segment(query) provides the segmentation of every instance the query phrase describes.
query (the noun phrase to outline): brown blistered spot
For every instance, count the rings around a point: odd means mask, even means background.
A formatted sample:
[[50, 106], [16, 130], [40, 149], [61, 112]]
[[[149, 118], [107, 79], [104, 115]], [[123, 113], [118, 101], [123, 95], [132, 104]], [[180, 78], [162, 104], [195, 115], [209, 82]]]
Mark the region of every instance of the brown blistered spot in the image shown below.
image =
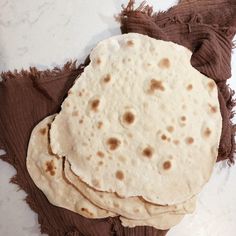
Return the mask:
[[99, 121], [97, 124], [97, 128], [100, 129], [102, 128], [103, 124], [103, 122]]
[[193, 87], [192, 84], [189, 84], [187, 87], [188, 92], [189, 91], [192, 90]]
[[92, 185], [95, 187], [100, 187], [100, 184], [98, 180], [96, 179], [92, 179]]
[[68, 103], [65, 104], [67, 105], [65, 106], [70, 107], [70, 104]]
[[51, 161], [47, 161], [46, 164], [46, 172], [47, 172], [51, 173], [49, 174], [53, 176], [55, 175], [55, 171], [56, 167], [55, 168], [54, 163], [52, 159]]
[[180, 118], [182, 122], [185, 122], [186, 121], [186, 117], [185, 116], [181, 116]]
[[217, 107], [215, 106], [210, 105], [212, 104], [208, 104], [210, 109], [211, 114], [212, 113], [216, 113], [217, 111]]
[[158, 65], [159, 65], [159, 67], [164, 69], [165, 68], [169, 68], [170, 66], [170, 62], [168, 58], [164, 58], [162, 59], [161, 59]]
[[133, 213], [139, 213], [140, 211], [140, 210], [136, 208], [132, 210], [135, 212]]
[[73, 111], [72, 114], [72, 116], [78, 116], [79, 114], [79, 112], [77, 111]]
[[68, 92], [68, 96], [69, 95], [73, 93], [70, 89]]
[[125, 163], [126, 163], [126, 158], [123, 156], [119, 156], [118, 158], [120, 162]]
[[91, 101], [91, 108], [93, 111], [97, 111], [98, 107], [100, 102], [99, 99], [94, 99], [96, 100]]
[[99, 65], [101, 64], [101, 59], [99, 58], [96, 59], [96, 64]]
[[111, 75], [109, 74], [107, 74], [103, 79], [104, 82], [107, 83], [111, 80]]
[[103, 165], [103, 163], [104, 162], [100, 161], [99, 160], [98, 165]]
[[179, 140], [175, 140], [173, 141], [175, 145], [178, 145], [179, 144]]
[[145, 147], [147, 148], [143, 149], [142, 153], [143, 155], [144, 156], [148, 158], [151, 158], [153, 154], [153, 149], [150, 147]]
[[108, 145], [110, 150], [114, 150], [118, 148], [118, 147], [121, 143], [120, 140], [119, 140], [116, 138], [112, 137], [107, 140], [107, 145]]
[[97, 157], [98, 155], [101, 159], [102, 158], [105, 156], [103, 152], [99, 151], [97, 153]]
[[113, 205], [114, 207], [119, 208], [120, 206], [118, 203], [114, 202]]
[[124, 173], [122, 171], [118, 170], [116, 173], [116, 178], [120, 180], [123, 180], [124, 178]]
[[162, 140], [167, 140], [167, 137], [164, 133], [161, 137]]
[[39, 130], [40, 134], [45, 135], [47, 131], [47, 129], [45, 128], [43, 128]]
[[88, 160], [91, 160], [91, 156], [89, 156], [85, 158]]
[[170, 169], [171, 167], [171, 162], [169, 161], [165, 161], [163, 164], [163, 169], [166, 170]]
[[174, 127], [172, 126], [168, 126], [167, 129], [168, 132], [172, 133], [174, 131]]
[[100, 196], [98, 197], [103, 198], [103, 195], [101, 194], [98, 195]]
[[82, 97], [81, 96], [83, 95], [81, 91], [79, 91], [78, 94], [78, 96]]
[[87, 208], [81, 208], [82, 213], [83, 212], [86, 212], [88, 215], [93, 216], [93, 212], [92, 214]]
[[127, 46], [132, 47], [134, 44], [135, 43], [131, 40], [128, 40], [127, 42]]
[[209, 90], [211, 90], [212, 91], [215, 87], [216, 86], [214, 82], [213, 81], [209, 81], [211, 82], [208, 82], [207, 87], [208, 85]]
[[80, 119], [79, 122], [81, 125], [83, 123], [83, 119]]
[[127, 124], [132, 124], [134, 122], [135, 118], [134, 114], [131, 112], [130, 111], [126, 112], [123, 116], [123, 121]]
[[133, 138], [133, 137], [132, 133], [128, 133], [127, 135], [129, 138]]
[[164, 91], [165, 89], [163, 85], [162, 86], [162, 82], [154, 79], [153, 78], [150, 82], [150, 87], [148, 91], [148, 93], [154, 93], [156, 89], [157, 90]]
[[185, 141], [186, 141], [187, 144], [193, 144], [194, 140], [192, 137], [187, 137]]
[[211, 130], [208, 128], [207, 127], [204, 131], [204, 135], [205, 137], [209, 137], [211, 133]]

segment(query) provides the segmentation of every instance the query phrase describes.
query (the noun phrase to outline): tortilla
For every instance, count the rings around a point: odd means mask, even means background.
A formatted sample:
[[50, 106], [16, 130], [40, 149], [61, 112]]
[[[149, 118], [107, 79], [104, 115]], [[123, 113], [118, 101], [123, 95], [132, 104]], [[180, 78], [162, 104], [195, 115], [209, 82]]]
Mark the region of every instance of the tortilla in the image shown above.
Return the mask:
[[178, 224], [184, 218], [184, 214], [177, 214], [169, 213], [165, 213], [159, 215], [154, 218], [152, 218], [144, 220], [135, 220], [129, 219], [122, 217], [120, 217], [121, 222], [124, 227], [130, 227], [132, 228], [138, 226], [151, 226], [158, 229], [164, 230], [169, 229], [174, 226]]
[[112, 37], [101, 42], [92, 50], [90, 57], [91, 63], [89, 64], [70, 90], [68, 96], [63, 102], [61, 111], [54, 121], [50, 132], [52, 152], [61, 157], [65, 156], [71, 164], [72, 171], [89, 185], [97, 190], [116, 193], [122, 197], [141, 196], [146, 200], [154, 203], [163, 205], [167, 204], [172, 205], [186, 201], [198, 193], [209, 179], [217, 156], [222, 124], [216, 83], [202, 74], [190, 65], [191, 51], [175, 43], [152, 39], [147, 36], [132, 33]]
[[186, 202], [177, 205], [165, 206], [153, 204], [147, 202], [140, 197], [136, 197], [122, 198], [113, 193], [97, 191], [82, 181], [81, 181], [79, 177], [74, 174], [70, 167], [70, 164], [65, 160], [64, 170], [65, 176], [69, 182], [73, 184], [79, 191], [83, 193], [83, 195], [87, 197], [91, 202], [100, 207], [116, 213], [116, 214], [121, 215], [127, 218], [139, 220], [144, 219], [149, 219], [153, 217], [155, 218], [161, 214], [165, 213], [184, 214], [191, 213], [195, 210], [196, 204], [196, 196]]
[[30, 139], [28, 148], [27, 159], [27, 168], [30, 175], [32, 179], [38, 188], [41, 189], [51, 204], [68, 209], [81, 215], [88, 218], [105, 218], [111, 216], [115, 216], [115, 214], [106, 210], [100, 208], [93, 204], [86, 198], [64, 178], [63, 173], [62, 163], [62, 159], [50, 153], [50, 149], [48, 141], [48, 127], [54, 118], [56, 116], [49, 116], [40, 122], [33, 130]]

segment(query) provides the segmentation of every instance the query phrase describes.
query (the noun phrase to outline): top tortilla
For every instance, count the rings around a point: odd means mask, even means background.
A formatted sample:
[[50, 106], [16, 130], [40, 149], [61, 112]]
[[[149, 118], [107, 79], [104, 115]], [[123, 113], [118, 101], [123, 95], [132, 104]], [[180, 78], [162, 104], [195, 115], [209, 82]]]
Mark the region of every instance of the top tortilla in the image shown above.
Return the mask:
[[91, 61], [69, 92], [68, 96], [63, 103], [61, 111], [52, 124], [50, 132], [52, 151], [59, 156], [65, 156], [70, 163], [72, 171], [89, 185], [100, 191], [115, 192], [121, 197], [141, 196], [146, 200], [158, 204], [175, 204], [183, 202], [199, 192], [209, 178], [216, 160], [221, 131], [222, 121], [219, 105], [217, 89], [215, 82], [202, 74], [190, 65], [191, 51], [175, 43], [152, 39], [147, 36], [132, 33], [109, 38], [99, 43], [92, 51], [90, 57]]

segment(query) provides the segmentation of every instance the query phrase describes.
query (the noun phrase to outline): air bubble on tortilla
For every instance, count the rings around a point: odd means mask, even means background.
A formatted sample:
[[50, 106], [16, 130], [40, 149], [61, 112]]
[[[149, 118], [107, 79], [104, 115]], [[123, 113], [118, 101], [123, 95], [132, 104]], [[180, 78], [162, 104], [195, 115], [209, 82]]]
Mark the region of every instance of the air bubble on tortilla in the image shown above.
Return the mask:
[[209, 92], [213, 91], [216, 86], [215, 82], [213, 81], [211, 81], [207, 83], [208, 91], [211, 91]]
[[101, 83], [105, 85], [109, 83], [110, 82], [112, 78], [110, 74], [106, 74], [106, 75], [102, 77], [101, 82]]
[[190, 137], [187, 137], [185, 140], [186, 144], [190, 145], [194, 143], [194, 138]]
[[167, 170], [171, 169], [171, 162], [168, 160], [163, 163], [163, 169], [165, 170]]
[[181, 115], [183, 116], [179, 117], [178, 121], [179, 119], [179, 123], [180, 127], [184, 127], [185, 126], [187, 121], [187, 117], [185, 115]]
[[136, 122], [137, 115], [136, 114], [135, 110], [131, 108], [130, 110], [130, 108], [126, 109], [128, 108], [124, 109], [120, 115], [119, 121], [120, 120], [122, 126], [126, 128], [127, 128], [134, 125]]
[[127, 46], [129, 47], [133, 47], [134, 45], [134, 44], [133, 40], [128, 40], [126, 43]]
[[115, 136], [111, 136], [105, 140], [105, 144], [108, 151], [112, 152], [117, 150], [121, 145], [121, 140]]
[[159, 67], [163, 69], [168, 69], [170, 66], [170, 60], [168, 58], [164, 58], [160, 60], [158, 64]]
[[86, 208], [82, 207], [80, 210], [90, 216], [93, 216], [93, 213], [91, 212]]
[[86, 111], [87, 115], [93, 115], [91, 116], [95, 115], [103, 109], [104, 105], [104, 101], [100, 96], [96, 95], [91, 98], [90, 99], [87, 104], [89, 105], [87, 105], [87, 109]]
[[209, 137], [211, 135], [211, 131], [210, 128], [206, 128], [204, 132], [204, 136], [207, 137]]
[[123, 171], [119, 170], [117, 170], [115, 175], [118, 180], [122, 181], [124, 178], [125, 177]]
[[142, 151], [142, 155], [146, 158], [151, 159], [154, 153], [154, 149], [150, 146], [145, 147]]
[[41, 135], [45, 135], [47, 132], [47, 128], [43, 128], [39, 130], [39, 131]]
[[148, 94], [151, 95], [155, 94], [157, 92], [161, 92], [165, 91], [165, 88], [162, 81], [160, 80], [155, 79], [151, 79], [149, 82], [149, 85], [147, 91]]
[[100, 151], [97, 151], [96, 155], [101, 158], [104, 158], [105, 156], [104, 152]]
[[210, 114], [214, 114], [217, 113], [218, 109], [217, 106], [216, 106], [209, 104], [208, 105], [208, 111]]
[[161, 137], [162, 140], [165, 141], [166, 141], [168, 137], [164, 134], [162, 134]]
[[188, 84], [186, 88], [189, 92], [190, 91], [193, 89], [193, 85], [192, 84]]
[[100, 166], [104, 164], [104, 162], [103, 161], [99, 161], [98, 164]]
[[174, 131], [174, 127], [172, 126], [167, 126], [167, 130], [170, 134], [171, 133]]
[[100, 129], [103, 127], [103, 122], [101, 121], [100, 120], [97, 124], [97, 128]]
[[47, 161], [45, 164], [46, 167], [45, 170], [47, 172], [52, 176], [56, 175], [55, 174], [56, 166], [55, 167], [54, 162], [52, 159], [51, 161]]

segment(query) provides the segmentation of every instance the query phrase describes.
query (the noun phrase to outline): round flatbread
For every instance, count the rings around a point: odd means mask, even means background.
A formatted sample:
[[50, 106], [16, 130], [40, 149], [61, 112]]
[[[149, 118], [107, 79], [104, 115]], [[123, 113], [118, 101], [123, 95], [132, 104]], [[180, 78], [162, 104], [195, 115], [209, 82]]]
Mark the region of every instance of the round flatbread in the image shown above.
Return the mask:
[[165, 213], [157, 216], [156, 217], [144, 220], [135, 220], [122, 217], [120, 217], [121, 222], [124, 227], [128, 227], [145, 226], [151, 226], [158, 229], [165, 230], [169, 229], [174, 226], [178, 224], [184, 218], [184, 214], [177, 214], [169, 213]]
[[191, 53], [188, 49], [174, 43], [157, 40], [143, 35], [131, 33], [110, 38], [99, 43], [92, 51], [90, 57], [91, 61], [69, 92], [68, 96], [63, 102], [61, 111], [54, 121], [50, 132], [51, 138], [51, 145], [53, 152], [61, 157], [65, 156], [71, 164], [72, 171], [89, 185], [97, 190], [117, 193], [121, 197], [141, 196], [148, 201], [163, 205], [167, 204], [172, 205], [186, 201], [199, 192], [209, 179], [216, 160], [221, 133], [222, 121], [219, 105], [217, 87], [214, 81], [193, 68], [190, 63]]
[[115, 214], [109, 211], [100, 208], [93, 204], [78, 191], [73, 185], [68, 182], [64, 176], [63, 172], [62, 163], [63, 162], [62, 158], [57, 157], [51, 153], [48, 140], [48, 132], [49, 126], [55, 116], [51, 116], [46, 118], [37, 125], [33, 130], [30, 139], [29, 143], [26, 163], [28, 171], [32, 179], [38, 188], [41, 189], [51, 204], [68, 209], [88, 218], [103, 218], [111, 216], [115, 216]]
[[100, 207], [116, 213], [116, 214], [121, 215], [127, 218], [139, 220], [145, 219], [155, 218], [159, 215], [165, 213], [184, 214], [191, 213], [195, 210], [196, 204], [196, 197], [191, 198], [191, 199], [186, 201], [186, 202], [175, 205], [165, 206], [160, 205], [152, 204], [146, 201], [139, 197], [122, 198], [113, 193], [99, 191], [90, 187], [90, 186], [80, 180], [80, 178], [74, 174], [70, 167], [69, 161], [65, 161], [64, 168], [65, 178], [71, 183], [91, 201], [91, 202]]

